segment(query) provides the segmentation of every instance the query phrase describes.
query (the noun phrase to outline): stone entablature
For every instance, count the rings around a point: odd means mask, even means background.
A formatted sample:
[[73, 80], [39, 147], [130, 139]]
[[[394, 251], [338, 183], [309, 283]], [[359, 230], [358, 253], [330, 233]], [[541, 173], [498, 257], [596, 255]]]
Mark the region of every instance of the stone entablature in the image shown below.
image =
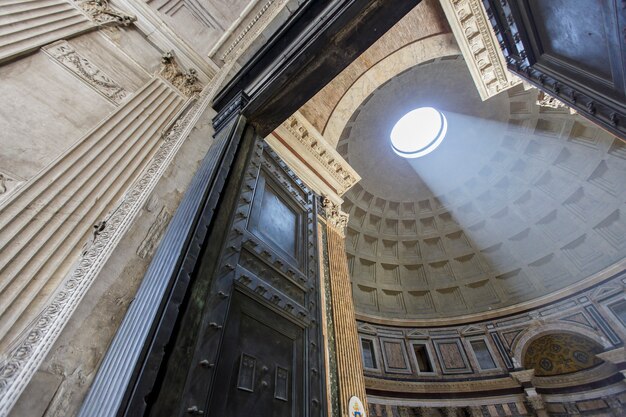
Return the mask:
[[303, 180], [310, 187], [318, 194], [327, 196], [336, 203], [341, 203], [340, 197], [361, 179], [359, 175], [348, 163], [298, 111], [289, 118], [265, 139], [272, 147]]
[[457, 41], [482, 99], [485, 100], [521, 82], [522, 81], [507, 70], [505, 61], [481, 0], [440, 0], [442, 6]]

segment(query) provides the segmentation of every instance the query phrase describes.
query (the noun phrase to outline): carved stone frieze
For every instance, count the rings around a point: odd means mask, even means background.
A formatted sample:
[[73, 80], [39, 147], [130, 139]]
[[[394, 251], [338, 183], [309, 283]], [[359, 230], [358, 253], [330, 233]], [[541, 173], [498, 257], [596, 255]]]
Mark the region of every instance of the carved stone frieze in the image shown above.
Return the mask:
[[345, 233], [345, 228], [347, 227], [349, 216], [341, 210], [339, 205], [335, 203], [327, 197], [323, 197], [322, 202], [322, 208], [327, 221], [330, 225], [340, 231], [342, 235]]
[[359, 181], [361, 178], [358, 174], [324, 138], [300, 113], [295, 113], [284, 122], [276, 131], [281, 138], [288, 142], [289, 147], [294, 148], [296, 152], [300, 153], [299, 156], [309, 160], [314, 159], [319, 167], [316, 172], [317, 176], [321, 176], [323, 182], [333, 184], [334, 191], [338, 196], [342, 195]]
[[159, 71], [159, 75], [168, 81], [186, 96], [190, 97], [197, 94], [202, 90], [202, 86], [198, 78], [196, 69], [191, 68], [187, 71], [183, 71], [180, 67], [172, 51], [163, 54], [161, 61], [161, 67]]
[[108, 0], [78, 0], [76, 3], [90, 18], [93, 22], [99, 26], [114, 26], [119, 25], [124, 26], [128, 26], [136, 21], [136, 17], [125, 13], [118, 9], [110, 5]]
[[119, 105], [129, 94], [125, 89], [91, 62], [82, 56], [66, 41], [62, 40], [42, 48], [44, 52], [54, 60], [81, 79], [88, 85], [113, 103]]
[[454, 34], [482, 99], [485, 100], [519, 83], [519, 79], [507, 71], [506, 63], [483, 6], [481, 0], [440, 0]]

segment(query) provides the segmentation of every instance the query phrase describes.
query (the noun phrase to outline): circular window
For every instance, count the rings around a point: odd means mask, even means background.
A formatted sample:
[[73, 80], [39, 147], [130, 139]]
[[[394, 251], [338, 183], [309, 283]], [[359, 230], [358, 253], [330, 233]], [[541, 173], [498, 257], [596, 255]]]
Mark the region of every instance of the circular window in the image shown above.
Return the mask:
[[432, 107], [422, 107], [411, 111], [402, 117], [396, 124], [392, 130], [390, 135], [391, 145], [395, 153], [405, 158], [417, 158], [428, 154], [438, 147], [444, 138], [447, 131], [447, 120], [443, 113]]

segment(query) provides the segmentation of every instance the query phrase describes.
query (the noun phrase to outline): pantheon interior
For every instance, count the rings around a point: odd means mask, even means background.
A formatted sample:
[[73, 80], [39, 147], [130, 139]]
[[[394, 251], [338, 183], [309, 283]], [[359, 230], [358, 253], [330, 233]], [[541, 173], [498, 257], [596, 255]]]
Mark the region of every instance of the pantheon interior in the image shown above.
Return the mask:
[[615, 0], [0, 0], [0, 417], [138, 417], [142, 416], [303, 417], [626, 416], [626, 2]]

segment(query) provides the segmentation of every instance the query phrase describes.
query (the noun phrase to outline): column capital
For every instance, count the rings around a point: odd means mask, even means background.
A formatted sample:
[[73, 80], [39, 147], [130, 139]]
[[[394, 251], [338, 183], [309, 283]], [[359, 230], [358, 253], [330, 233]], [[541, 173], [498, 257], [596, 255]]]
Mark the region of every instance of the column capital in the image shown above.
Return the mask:
[[326, 218], [328, 224], [330, 225], [338, 231], [343, 235], [345, 235], [345, 229], [347, 226], [349, 218], [349, 215], [341, 210], [339, 205], [334, 202], [324, 195], [322, 198], [322, 207], [323, 213]]

